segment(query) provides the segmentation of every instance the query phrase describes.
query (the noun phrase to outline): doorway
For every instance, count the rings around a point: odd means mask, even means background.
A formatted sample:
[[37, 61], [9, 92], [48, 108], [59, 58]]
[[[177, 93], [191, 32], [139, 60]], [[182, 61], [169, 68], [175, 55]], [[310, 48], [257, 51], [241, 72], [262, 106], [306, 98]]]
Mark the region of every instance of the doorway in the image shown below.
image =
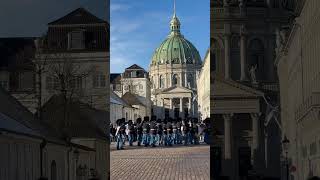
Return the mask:
[[245, 179], [248, 177], [248, 173], [251, 169], [252, 171], [251, 156], [251, 148], [249, 147], [241, 147], [238, 149], [239, 161], [239, 173], [240, 179]]
[[179, 108], [174, 108], [174, 118], [177, 118], [175, 119], [179, 118], [179, 114], [180, 112]]

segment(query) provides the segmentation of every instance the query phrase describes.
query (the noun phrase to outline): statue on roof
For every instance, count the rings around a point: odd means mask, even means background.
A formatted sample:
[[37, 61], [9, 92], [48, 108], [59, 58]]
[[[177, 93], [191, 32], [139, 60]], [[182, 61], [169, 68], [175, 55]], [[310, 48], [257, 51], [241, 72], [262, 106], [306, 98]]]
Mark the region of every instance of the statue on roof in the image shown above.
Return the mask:
[[252, 84], [257, 84], [256, 76], [257, 64], [255, 64], [251, 66], [250, 71], [249, 69]]

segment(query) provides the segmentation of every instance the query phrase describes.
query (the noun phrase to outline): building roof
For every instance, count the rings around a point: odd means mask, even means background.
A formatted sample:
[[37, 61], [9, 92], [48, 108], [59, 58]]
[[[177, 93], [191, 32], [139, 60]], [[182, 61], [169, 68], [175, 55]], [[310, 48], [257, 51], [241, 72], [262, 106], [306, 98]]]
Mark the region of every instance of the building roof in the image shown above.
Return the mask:
[[126, 92], [122, 97], [123, 100], [128, 104], [132, 106], [133, 105], [138, 105], [145, 106], [145, 104], [144, 104], [142, 99], [137, 95], [133, 94], [129, 92]]
[[129, 67], [125, 69], [127, 70], [144, 70], [145, 71], [143, 68], [136, 64], [134, 64]]
[[130, 105], [124, 100], [112, 91], [110, 91], [110, 103], [112, 104], [116, 104], [125, 106], [130, 107]]
[[[16, 129], [12, 128], [10, 129], [19, 134], [25, 134], [25, 132], [31, 132], [33, 133], [29, 135], [32, 135], [37, 134], [51, 142], [60, 143], [65, 143], [60, 139], [58, 138], [58, 134], [47, 124], [43, 121], [39, 121], [32, 113], [17, 100], [7, 92], [0, 87], [0, 112], [2, 115], [2, 117], [9, 117], [5, 119], [7, 121], [11, 120], [10, 124], [12, 125], [16, 124], [20, 127], [26, 127], [24, 128], [20, 128]], [[8, 125], [6, 128], [9, 128], [9, 123]], [[12, 122], [12, 120], [16, 121], [17, 122]], [[2, 127], [5, 128], [4, 126]]]
[[17, 121], [0, 112], [0, 130], [4, 131], [11, 132], [19, 134], [28, 135], [26, 136], [31, 136], [39, 138], [42, 138], [42, 135], [38, 132]]
[[151, 63], [151, 67], [160, 64], [192, 64], [201, 65], [201, 59], [200, 55], [198, 51], [192, 43], [185, 38], [184, 37], [180, 32], [180, 26], [181, 24], [174, 10], [174, 14], [170, 22], [170, 30], [171, 30], [169, 35], [160, 45], [155, 51], [152, 57]]
[[53, 95], [49, 100], [43, 107], [43, 116], [47, 123], [51, 125], [58, 133], [59, 131], [62, 138], [95, 138], [107, 140], [107, 135], [106, 131], [107, 129], [107, 125], [106, 121], [110, 118], [106, 111], [98, 110], [91, 107], [87, 104], [83, 103], [76, 99], [69, 100], [68, 103], [64, 103], [64, 98], [60, 95]]
[[107, 23], [107, 22], [97, 17], [85, 9], [83, 8], [78, 8], [70, 13], [52, 22], [48, 23], [48, 25], [59, 25], [78, 24], [94, 24], [103, 23]]

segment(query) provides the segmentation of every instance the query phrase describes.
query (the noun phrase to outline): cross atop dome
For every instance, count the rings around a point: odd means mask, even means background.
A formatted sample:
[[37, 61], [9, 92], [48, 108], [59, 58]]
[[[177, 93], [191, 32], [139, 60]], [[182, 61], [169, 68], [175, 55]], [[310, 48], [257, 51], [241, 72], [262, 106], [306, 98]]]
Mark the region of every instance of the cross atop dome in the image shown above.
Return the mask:
[[176, 0], [174, 0], [174, 17], [176, 17]]
[[174, 5], [173, 10], [174, 8], [173, 16], [170, 22], [170, 27], [171, 31], [170, 36], [175, 35], [180, 35], [180, 25], [181, 25], [179, 20], [177, 16], [176, 15], [176, 1], [174, 0]]

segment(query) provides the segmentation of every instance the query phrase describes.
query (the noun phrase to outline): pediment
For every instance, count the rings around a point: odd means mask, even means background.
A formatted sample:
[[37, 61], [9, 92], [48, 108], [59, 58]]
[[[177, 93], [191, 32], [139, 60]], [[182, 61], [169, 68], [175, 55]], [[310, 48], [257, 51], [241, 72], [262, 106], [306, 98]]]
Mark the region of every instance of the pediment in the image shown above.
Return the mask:
[[187, 88], [179, 86], [175, 86], [173, 87], [167, 88], [161, 91], [162, 94], [166, 94], [177, 93], [192, 93], [193, 91]]
[[214, 81], [213, 90], [213, 94], [214, 98], [221, 97], [259, 97], [263, 96], [263, 92], [257, 90], [253, 88], [242, 84], [238, 82], [231, 80], [217, 79]]

